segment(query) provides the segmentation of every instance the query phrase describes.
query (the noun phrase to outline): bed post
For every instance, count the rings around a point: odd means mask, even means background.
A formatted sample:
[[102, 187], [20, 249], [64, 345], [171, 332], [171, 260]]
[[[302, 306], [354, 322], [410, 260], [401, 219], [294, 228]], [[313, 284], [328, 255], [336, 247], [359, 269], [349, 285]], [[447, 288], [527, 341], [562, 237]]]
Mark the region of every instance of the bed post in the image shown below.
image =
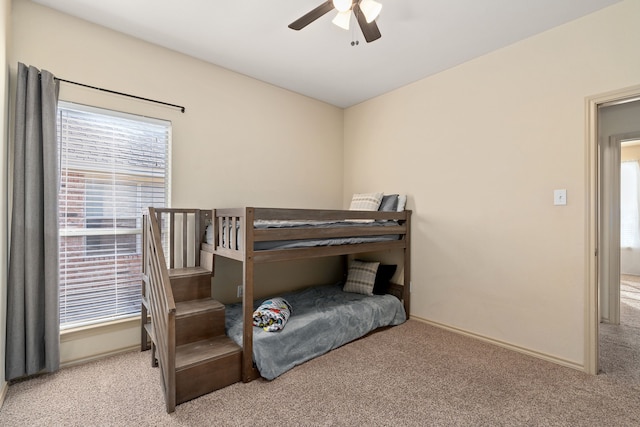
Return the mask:
[[405, 237], [404, 260], [404, 275], [403, 298], [404, 306], [407, 317], [407, 320], [410, 316], [410, 308], [411, 286], [411, 220], [412, 210], [406, 210], [406, 232]]
[[243, 343], [242, 366], [242, 379], [244, 383], [249, 382], [255, 378], [253, 367], [253, 320], [254, 278], [254, 269], [253, 254], [254, 248], [253, 235], [252, 231], [247, 231], [249, 227], [253, 228], [254, 218], [254, 208], [246, 208], [244, 218], [240, 226], [243, 234], [243, 251], [244, 255], [243, 266]]

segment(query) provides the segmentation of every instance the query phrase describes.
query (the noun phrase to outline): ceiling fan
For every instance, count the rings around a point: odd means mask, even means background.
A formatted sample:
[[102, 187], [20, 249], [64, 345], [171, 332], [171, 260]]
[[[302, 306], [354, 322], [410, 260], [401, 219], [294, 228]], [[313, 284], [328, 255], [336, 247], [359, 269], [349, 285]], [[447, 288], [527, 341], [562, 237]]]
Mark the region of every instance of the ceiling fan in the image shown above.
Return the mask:
[[380, 12], [382, 5], [374, 0], [328, 0], [289, 25], [288, 27], [295, 30], [300, 30], [332, 10], [335, 9], [339, 12], [331, 22], [348, 31], [351, 14], [353, 12], [361, 29], [365, 39], [368, 43], [376, 40], [380, 38], [381, 34], [375, 21]]

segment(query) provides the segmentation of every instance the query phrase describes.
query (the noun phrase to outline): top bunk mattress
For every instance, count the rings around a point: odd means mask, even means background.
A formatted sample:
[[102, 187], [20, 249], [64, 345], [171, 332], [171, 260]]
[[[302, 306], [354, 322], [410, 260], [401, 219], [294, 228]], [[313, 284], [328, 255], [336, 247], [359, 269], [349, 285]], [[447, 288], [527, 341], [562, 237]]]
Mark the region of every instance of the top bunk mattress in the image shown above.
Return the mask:
[[[334, 238], [316, 239], [283, 240], [254, 242], [254, 250], [288, 249], [351, 244], [379, 242], [397, 240], [402, 237], [398, 234], [382, 234], [380, 235], [354, 236]], [[399, 226], [398, 221], [389, 220], [379, 221], [331, 221], [287, 220], [255, 220], [253, 228], [262, 230], [267, 229], [298, 228], [333, 228], [364, 227], [378, 227]], [[208, 244], [214, 244], [214, 230], [212, 225], [208, 225], [206, 229], [205, 242]], [[240, 243], [243, 237], [241, 228], [237, 226], [236, 238]], [[225, 226], [222, 230], [226, 230]]]

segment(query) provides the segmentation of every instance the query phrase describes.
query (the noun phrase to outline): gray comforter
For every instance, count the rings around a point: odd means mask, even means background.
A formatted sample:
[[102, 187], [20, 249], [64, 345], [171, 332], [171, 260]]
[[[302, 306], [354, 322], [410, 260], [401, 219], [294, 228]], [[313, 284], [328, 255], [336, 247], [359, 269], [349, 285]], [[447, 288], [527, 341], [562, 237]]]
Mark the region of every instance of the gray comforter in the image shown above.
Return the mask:
[[[293, 240], [254, 242], [254, 250], [287, 249], [350, 244], [367, 243], [395, 240], [399, 240], [401, 236], [397, 234], [384, 234], [380, 235], [346, 237], [340, 238]], [[351, 221], [304, 221], [282, 220], [255, 220], [254, 225], [255, 229], [312, 227], [317, 228], [335, 228], [358, 227], [364, 226], [371, 227], [385, 227], [398, 225], [398, 221], [377, 221], [373, 222]], [[209, 244], [214, 244], [213, 225], [207, 225], [205, 232], [205, 241]], [[236, 238], [238, 242], [242, 242], [242, 230], [238, 224], [236, 228]], [[226, 233], [226, 228], [223, 228], [223, 234]]]
[[[401, 324], [407, 319], [402, 303], [393, 295], [380, 295], [368, 296], [342, 291], [342, 285], [315, 286], [298, 292], [281, 294], [292, 306], [291, 315], [283, 330], [276, 332], [267, 332], [257, 327], [253, 327], [253, 357], [257, 367], [263, 377], [270, 381], [293, 367], [365, 335], [378, 327]], [[237, 344], [242, 345], [242, 304], [234, 304], [226, 306], [226, 323], [227, 333]], [[255, 302], [254, 309], [260, 305], [261, 300]]]

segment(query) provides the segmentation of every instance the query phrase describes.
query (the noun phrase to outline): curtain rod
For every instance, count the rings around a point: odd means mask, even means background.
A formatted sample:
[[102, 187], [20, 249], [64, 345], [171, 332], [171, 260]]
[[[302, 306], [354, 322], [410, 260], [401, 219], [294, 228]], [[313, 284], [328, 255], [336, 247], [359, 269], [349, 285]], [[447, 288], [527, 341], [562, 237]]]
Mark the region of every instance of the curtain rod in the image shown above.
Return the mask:
[[56, 80], [67, 83], [85, 87], [114, 94], [128, 97], [159, 104], [180, 109], [182, 113], [185, 113], [185, 107], [178, 105], [156, 100], [151, 99], [138, 96], [116, 91], [111, 90], [89, 85], [68, 80], [60, 78], [55, 77]]

